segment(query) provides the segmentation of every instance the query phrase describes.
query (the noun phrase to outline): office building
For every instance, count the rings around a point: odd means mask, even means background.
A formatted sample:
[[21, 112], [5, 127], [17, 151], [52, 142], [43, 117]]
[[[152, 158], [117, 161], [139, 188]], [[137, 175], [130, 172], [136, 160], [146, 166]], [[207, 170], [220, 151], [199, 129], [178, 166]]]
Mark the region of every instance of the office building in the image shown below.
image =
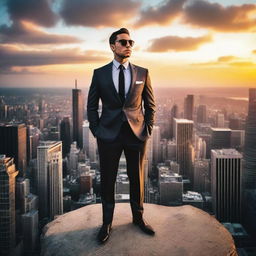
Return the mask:
[[73, 141], [76, 141], [79, 148], [82, 149], [83, 145], [82, 132], [83, 119], [84, 111], [84, 106], [83, 97], [81, 89], [77, 89], [77, 82], [76, 80], [75, 89], [72, 89], [72, 97], [73, 123]]
[[182, 119], [176, 119], [175, 117], [174, 122], [174, 130], [176, 145], [176, 154], [177, 162], [180, 166], [180, 174], [184, 176], [189, 177], [191, 171], [192, 163], [192, 155], [193, 151], [192, 146], [193, 126], [194, 122], [192, 120]]
[[173, 127], [173, 118], [178, 118], [178, 106], [175, 104], [174, 104], [171, 109], [170, 120], [170, 128], [169, 126], [170, 132], [170, 138], [171, 140], [174, 136]]
[[193, 120], [194, 110], [194, 95], [187, 95], [184, 101], [184, 119]]
[[256, 88], [252, 88], [250, 89], [249, 90], [249, 101], [248, 114], [246, 122], [245, 136], [244, 155], [244, 161], [245, 159], [244, 168], [244, 175], [245, 189], [256, 189], [256, 154], [255, 156], [256, 148]]
[[22, 221], [23, 239], [23, 243], [25, 252], [31, 253], [31, 252], [36, 250], [37, 248], [39, 235], [38, 224], [38, 210], [32, 210], [28, 212], [23, 214], [22, 217]]
[[207, 121], [207, 110], [206, 105], [199, 105], [197, 109], [197, 123], [206, 123]]
[[62, 142], [48, 141], [41, 141], [38, 147], [37, 151], [37, 187], [39, 199], [39, 214], [40, 218], [47, 218], [53, 220], [55, 215], [59, 215], [63, 213], [63, 196], [62, 173]]
[[87, 155], [87, 156], [91, 162], [95, 162], [96, 161], [96, 157], [97, 143], [96, 139], [91, 132], [89, 128], [89, 123], [87, 120], [83, 122], [83, 147]]
[[160, 128], [161, 127], [153, 125], [155, 126], [153, 126], [152, 134], [152, 138], [151, 143], [152, 141], [153, 160], [153, 163], [156, 164], [160, 161], [161, 151], [160, 138], [161, 140], [160, 135]]
[[211, 128], [211, 149], [215, 149], [230, 148], [231, 146], [231, 129], [227, 128]]
[[11, 251], [15, 248], [16, 242], [16, 236], [15, 232], [16, 230], [15, 207], [15, 180], [18, 173], [15, 166], [13, 158], [7, 157], [4, 155], [0, 155], [0, 255], [11, 255]]
[[237, 151], [233, 149], [224, 149], [220, 150], [211, 150], [211, 175], [213, 210], [217, 219], [222, 222], [240, 222], [241, 218], [242, 189], [242, 155]]
[[8, 157], [13, 157], [16, 168], [19, 172], [18, 176], [21, 177], [25, 177], [26, 170], [27, 166], [27, 132], [25, 124], [0, 124], [0, 154], [4, 154]]
[[70, 121], [68, 116], [64, 116], [60, 124], [60, 139], [62, 142], [63, 158], [65, 158], [70, 151], [71, 139], [71, 132]]

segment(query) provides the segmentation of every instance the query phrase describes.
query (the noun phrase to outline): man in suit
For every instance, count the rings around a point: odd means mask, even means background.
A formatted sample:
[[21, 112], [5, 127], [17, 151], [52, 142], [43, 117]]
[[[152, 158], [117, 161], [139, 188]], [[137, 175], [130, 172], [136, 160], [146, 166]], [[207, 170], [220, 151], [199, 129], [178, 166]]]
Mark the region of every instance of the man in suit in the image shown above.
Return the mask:
[[[109, 41], [110, 47], [114, 55], [114, 60], [110, 63], [95, 70], [93, 76], [88, 95], [87, 112], [91, 131], [97, 140], [100, 161], [101, 183], [101, 193], [103, 216], [103, 224], [98, 234], [98, 240], [102, 243], [108, 239], [112, 228], [112, 222], [115, 203], [114, 194], [114, 190], [119, 162], [122, 152], [125, 154], [127, 165], [127, 172], [130, 184], [130, 202], [134, 224], [138, 226], [144, 233], [151, 235], [155, 233], [153, 229], [143, 218], [144, 182], [144, 158], [147, 140], [151, 134], [154, 122], [155, 104], [153, 93], [149, 76], [147, 69], [131, 64], [128, 60], [131, 54], [134, 41], [130, 39], [129, 30], [122, 28], [110, 36]], [[102, 113], [100, 117], [98, 112], [99, 108], [99, 99], [102, 103]]]

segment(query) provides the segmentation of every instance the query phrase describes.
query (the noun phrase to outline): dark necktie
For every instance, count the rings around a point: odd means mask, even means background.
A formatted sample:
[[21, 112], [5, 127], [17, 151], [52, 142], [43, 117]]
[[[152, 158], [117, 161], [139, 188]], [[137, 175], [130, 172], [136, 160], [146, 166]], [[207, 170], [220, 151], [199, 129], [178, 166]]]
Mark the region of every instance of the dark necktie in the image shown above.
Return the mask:
[[120, 65], [119, 68], [120, 69], [119, 74], [119, 95], [122, 102], [124, 105], [125, 99], [125, 86], [124, 71], [123, 72], [124, 66], [122, 65]]

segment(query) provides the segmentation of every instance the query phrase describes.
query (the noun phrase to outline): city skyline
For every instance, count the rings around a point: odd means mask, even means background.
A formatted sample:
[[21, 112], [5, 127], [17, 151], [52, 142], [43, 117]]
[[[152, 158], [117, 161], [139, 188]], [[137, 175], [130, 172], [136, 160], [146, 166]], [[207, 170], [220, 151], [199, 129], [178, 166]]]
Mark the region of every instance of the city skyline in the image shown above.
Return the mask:
[[[253, 222], [255, 214], [255, 188], [246, 191], [246, 207], [240, 207], [244, 190], [242, 182], [245, 176], [242, 162], [247, 162], [247, 167], [255, 156], [243, 153], [253, 151], [249, 148], [255, 144], [253, 129], [255, 93], [256, 89], [249, 89], [249, 101], [235, 96], [234, 91], [228, 92], [221, 88], [222, 96], [216, 94], [215, 90], [204, 90], [199, 93], [178, 89], [180, 90], [170, 89], [157, 90], [156, 97], [157, 107], [156, 118], [151, 137], [148, 143], [147, 155], [144, 162], [145, 182], [144, 191], [146, 203], [169, 206], [169, 207], [189, 205], [199, 208], [212, 216], [228, 229], [234, 239], [237, 250], [255, 250], [255, 226]], [[97, 149], [97, 141], [90, 132], [86, 115], [83, 115], [83, 124], [81, 124], [83, 136], [82, 148], [79, 148], [76, 141], [71, 142], [68, 138], [73, 138], [73, 106], [77, 99], [72, 92], [79, 89], [46, 89], [42, 90], [31, 88], [17, 90], [5, 88], [0, 90], [2, 94], [0, 98], [0, 120], [10, 132], [15, 123], [22, 123], [27, 130], [25, 141], [28, 148], [26, 176], [12, 181], [17, 195], [15, 199], [15, 212], [17, 216], [12, 222], [16, 227], [16, 237], [21, 237], [8, 250], [23, 250], [19, 245], [24, 242], [24, 252], [32, 250], [30, 255], [39, 255], [41, 243], [39, 238], [45, 225], [59, 216], [87, 205], [100, 203], [100, 176], [99, 155]], [[123, 155], [120, 161], [117, 175], [115, 199], [117, 203], [122, 202], [129, 202], [129, 180], [126, 171], [127, 164]], [[8, 151], [9, 141], [4, 140], [2, 153], [0, 158], [5, 159], [9, 157], [13, 162], [15, 154]], [[6, 181], [9, 175], [2, 161], [0, 163], [2, 182]], [[237, 238], [229, 226], [239, 226], [239, 231], [243, 233], [242, 237]], [[0, 223], [5, 221], [4, 211], [0, 211]], [[62, 156], [62, 148], [67, 143], [67, 154]], [[253, 174], [248, 172], [248, 177], [255, 181]], [[82, 89], [80, 94], [87, 93]], [[9, 225], [7, 232], [12, 231]], [[7, 231], [0, 230], [2, 234]], [[0, 251], [4, 249], [0, 245]]]
[[131, 31], [131, 36], [135, 41], [135, 47], [130, 61], [136, 64], [149, 67], [152, 83], [156, 87], [255, 87], [256, 49], [255, 45], [256, 37], [256, 6], [255, 1], [251, 0], [240, 1], [236, 0], [182, 0], [152, 1], [138, 0], [120, 1], [116, 2], [112, 0], [94, 1], [54, 1], [40, 0], [33, 4], [29, 1], [17, 0], [5, 0], [0, 3], [0, 56], [0, 87], [73, 87], [73, 80], [78, 79], [78, 88], [88, 88], [91, 80], [93, 69], [110, 62], [113, 57], [108, 42], [110, 34], [121, 27], [126, 27]]

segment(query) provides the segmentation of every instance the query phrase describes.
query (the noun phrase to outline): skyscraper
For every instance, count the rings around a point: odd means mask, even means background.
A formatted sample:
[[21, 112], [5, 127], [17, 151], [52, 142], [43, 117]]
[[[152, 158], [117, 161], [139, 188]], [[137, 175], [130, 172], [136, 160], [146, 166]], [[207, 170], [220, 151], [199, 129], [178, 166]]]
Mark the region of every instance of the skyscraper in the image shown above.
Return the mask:
[[95, 162], [96, 160], [96, 155], [97, 143], [96, 139], [91, 132], [89, 128], [89, 123], [87, 120], [83, 122], [83, 147], [86, 152], [87, 155], [91, 162]]
[[153, 126], [152, 134], [152, 138], [151, 143], [152, 141], [153, 157], [153, 163], [156, 164], [159, 162], [161, 153], [160, 150], [161, 149], [160, 146], [160, 128], [161, 127], [153, 125], [155, 126]]
[[194, 108], [194, 95], [187, 95], [184, 101], [184, 119], [193, 120]]
[[206, 105], [199, 105], [197, 111], [197, 122], [200, 123], [206, 123], [207, 120], [206, 115], [207, 112]]
[[244, 164], [244, 181], [245, 189], [256, 189], [256, 88], [250, 88], [249, 91], [249, 101], [248, 114], [246, 122], [245, 135], [244, 156], [245, 163]]
[[25, 124], [0, 124], [0, 154], [4, 154], [8, 157], [12, 157], [14, 158], [14, 162], [18, 171], [19, 171], [19, 176], [24, 178], [27, 166], [27, 133]]
[[13, 158], [7, 157], [4, 155], [0, 155], [0, 255], [11, 255], [11, 251], [15, 246], [16, 239], [15, 232], [16, 227], [15, 214], [15, 177], [17, 176], [18, 172], [16, 169]]
[[72, 100], [73, 120], [73, 141], [77, 141], [77, 144], [80, 149], [82, 149], [83, 145], [82, 136], [82, 127], [83, 123], [84, 107], [82, 92], [80, 89], [77, 89], [77, 80], [75, 84], [75, 89], [72, 90]]
[[211, 149], [215, 149], [230, 148], [231, 146], [231, 129], [227, 128], [211, 128]]
[[170, 120], [170, 128], [169, 126], [170, 132], [170, 138], [172, 139], [174, 137], [173, 126], [173, 118], [178, 118], [178, 106], [175, 104], [174, 104], [171, 109]]
[[245, 131], [245, 142], [243, 155], [244, 157], [243, 186], [243, 224], [249, 229], [255, 232], [256, 228], [255, 216], [256, 212], [256, 88], [249, 88], [249, 99], [248, 114], [246, 122]]
[[40, 143], [37, 149], [37, 187], [39, 198], [39, 215], [41, 219], [45, 217], [52, 220], [55, 215], [63, 214], [63, 196], [62, 173], [62, 143], [53, 141], [44, 141]]
[[193, 129], [193, 124], [195, 123], [191, 120], [183, 119], [178, 119], [174, 118], [174, 130], [176, 145], [176, 153], [177, 161], [180, 165], [180, 174], [188, 177], [190, 173], [191, 169], [192, 161], [191, 163], [192, 158], [191, 153]]
[[224, 149], [220, 150], [211, 150], [211, 177], [213, 205], [213, 209], [215, 213], [217, 219], [222, 222], [240, 222], [241, 218], [242, 178], [242, 155], [237, 151], [233, 149]]
[[220, 128], [224, 128], [225, 126], [225, 117], [223, 113], [217, 113], [216, 118], [216, 127]]
[[70, 150], [71, 140], [71, 136], [70, 121], [68, 116], [65, 116], [61, 122], [60, 125], [60, 138], [62, 142], [63, 156], [63, 158], [65, 158], [67, 154], [68, 154]]

